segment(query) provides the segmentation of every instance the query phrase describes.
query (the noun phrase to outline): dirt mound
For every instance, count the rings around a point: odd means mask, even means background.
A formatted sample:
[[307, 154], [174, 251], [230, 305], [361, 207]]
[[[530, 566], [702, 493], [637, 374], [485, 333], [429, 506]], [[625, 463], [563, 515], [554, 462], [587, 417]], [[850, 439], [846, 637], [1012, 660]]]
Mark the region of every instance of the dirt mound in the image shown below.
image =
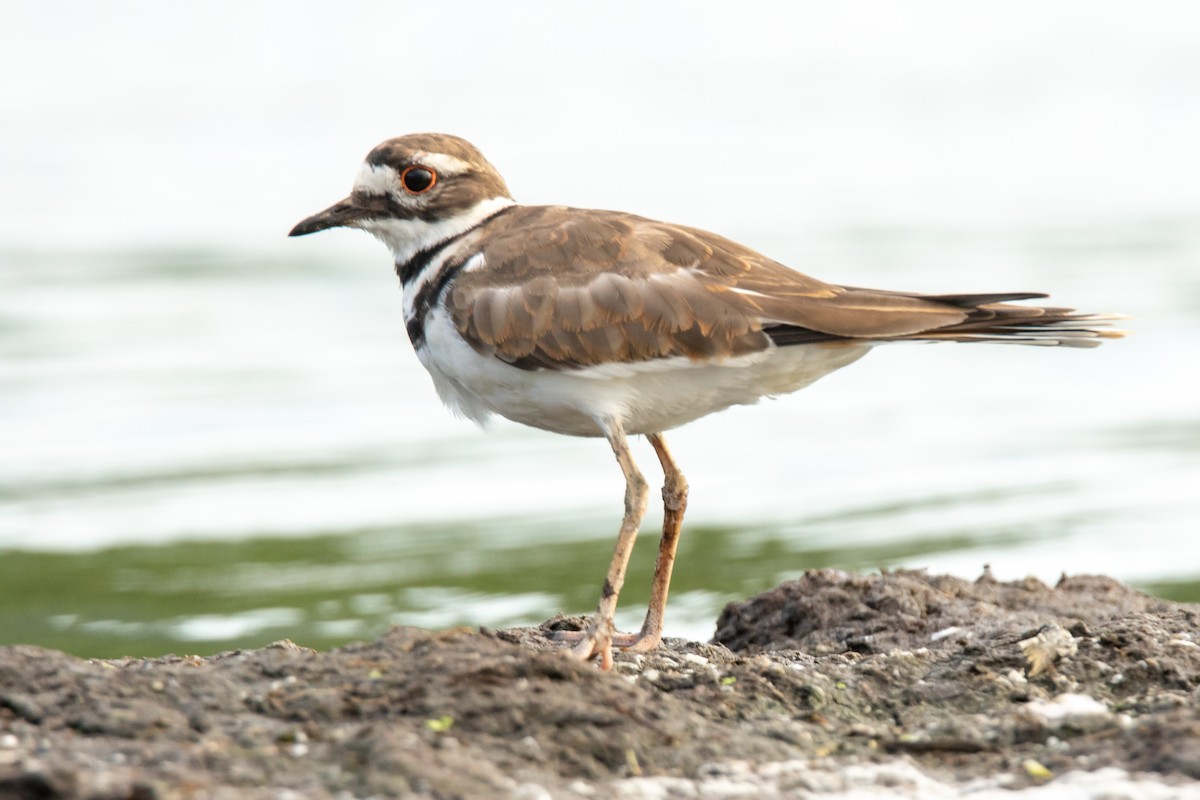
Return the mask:
[[1053, 589], [1034, 578], [1008, 583], [997, 582], [988, 571], [974, 583], [950, 576], [931, 576], [919, 571], [898, 571], [877, 575], [849, 574], [835, 570], [813, 571], [748, 600], [728, 605], [718, 619], [714, 640], [738, 652], [789, 649], [828, 652], [874, 653], [949, 644], [954, 636], [974, 638], [977, 642], [998, 642], [1016, 636], [1023, 638], [1049, 623], [1067, 627], [1101, 623], [1129, 613], [1166, 613], [1173, 604], [1132, 590], [1113, 579], [1101, 576], [1063, 577]]
[[911, 572], [860, 576], [821, 570], [724, 610], [714, 645], [671, 640], [651, 655], [620, 655], [611, 674], [571, 661], [547, 640], [547, 628], [572, 625], [558, 619], [537, 630], [431, 632], [397, 627], [374, 642], [320, 653], [286, 643], [209, 657], [91, 661], [29, 647], [0, 648], [0, 797], [275, 797], [281, 788], [306, 796], [513, 797], [693, 796], [707, 792], [790, 795], [847, 789], [854, 774], [882, 785], [934, 779], [953, 785], [1031, 786], [1071, 771], [1114, 766], [1156, 774], [1159, 782], [1200, 778], [1200, 720], [1195, 701], [1200, 678], [1200, 608], [1152, 599], [1106, 578], [1071, 577], [1052, 589], [1036, 581], [999, 583], [987, 575], [975, 582]]

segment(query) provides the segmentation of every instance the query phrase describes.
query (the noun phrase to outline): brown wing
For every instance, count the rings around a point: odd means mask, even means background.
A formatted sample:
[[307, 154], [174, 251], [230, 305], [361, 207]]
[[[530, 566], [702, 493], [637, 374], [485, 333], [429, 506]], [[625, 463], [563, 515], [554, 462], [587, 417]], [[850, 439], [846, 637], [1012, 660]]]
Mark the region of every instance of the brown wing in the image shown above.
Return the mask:
[[967, 318], [967, 310], [945, 300], [835, 286], [808, 277], [715, 234], [620, 213], [553, 207], [519, 207], [484, 224], [482, 252], [487, 268], [458, 273], [448, 303], [456, 326], [473, 346], [523, 368], [564, 368], [610, 362], [631, 362], [683, 355], [694, 359], [731, 357], [771, 346], [763, 327], [815, 332], [825, 339], [898, 337], [958, 323]]

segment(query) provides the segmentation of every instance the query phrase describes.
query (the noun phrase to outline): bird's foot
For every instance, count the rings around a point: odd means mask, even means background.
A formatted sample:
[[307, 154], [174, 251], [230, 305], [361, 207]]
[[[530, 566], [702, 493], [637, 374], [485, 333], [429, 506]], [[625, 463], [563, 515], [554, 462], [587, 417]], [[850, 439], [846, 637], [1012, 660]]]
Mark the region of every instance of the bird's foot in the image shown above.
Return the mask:
[[553, 631], [552, 636], [554, 641], [572, 645], [571, 655], [585, 662], [599, 656], [601, 668], [605, 670], [612, 669], [612, 651], [614, 647], [631, 652], [647, 652], [654, 649], [661, 642], [661, 632], [620, 633], [614, 631], [611, 622], [606, 625], [595, 620], [590, 620], [583, 631]]
[[603, 626], [600, 630], [584, 631], [580, 639], [570, 651], [572, 656], [585, 662], [598, 657], [601, 669], [607, 671], [612, 668], [613, 660], [612, 650], [614, 635], [610, 624], [605, 632]]

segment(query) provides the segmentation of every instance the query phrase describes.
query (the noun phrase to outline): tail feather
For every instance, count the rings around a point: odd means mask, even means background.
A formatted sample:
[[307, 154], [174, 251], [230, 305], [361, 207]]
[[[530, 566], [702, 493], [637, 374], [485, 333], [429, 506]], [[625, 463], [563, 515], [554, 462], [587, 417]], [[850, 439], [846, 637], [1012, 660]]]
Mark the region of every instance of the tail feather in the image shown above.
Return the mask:
[[[1107, 313], [1082, 313], [1070, 308], [1014, 305], [1009, 301], [1046, 298], [1042, 293], [992, 293], [984, 294], [906, 295], [945, 304], [966, 311], [966, 317], [959, 322], [897, 336], [857, 337], [840, 336], [791, 325], [771, 325], [764, 329], [776, 345], [782, 346], [854, 339], [877, 341], [929, 341], [984, 342], [1042, 346], [1097, 347], [1103, 340], [1123, 337], [1128, 332], [1113, 327], [1114, 323], [1128, 318], [1124, 315]], [[897, 291], [884, 294], [904, 294]]]
[[921, 295], [924, 299], [937, 301], [964, 308], [973, 308], [984, 305], [990, 305], [1032, 299], [1043, 299], [1050, 296], [1044, 293], [1028, 292], [1021, 292], [1017, 293]]
[[1127, 317], [1117, 314], [1098, 314], [1078, 313], [1071, 309], [996, 305], [983, 306], [961, 323], [904, 337], [909, 340], [934, 341], [983, 342], [1047, 346], [1096, 347], [1105, 339], [1122, 338], [1127, 332], [1110, 326]]
[[877, 294], [885, 294], [904, 297], [912, 297], [942, 303], [961, 308], [972, 309], [985, 305], [991, 305], [1031, 299], [1044, 299], [1050, 296], [1044, 293], [1032, 292], [978, 293], [931, 294], [876, 290], [864, 290]]

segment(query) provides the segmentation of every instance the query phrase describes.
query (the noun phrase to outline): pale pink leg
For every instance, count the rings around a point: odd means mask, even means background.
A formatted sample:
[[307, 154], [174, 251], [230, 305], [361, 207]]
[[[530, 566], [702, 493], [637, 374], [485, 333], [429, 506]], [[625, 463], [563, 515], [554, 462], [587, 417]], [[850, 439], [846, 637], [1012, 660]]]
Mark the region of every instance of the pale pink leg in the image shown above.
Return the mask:
[[666, 605], [675, 556], [687, 503], [688, 483], [671, 456], [662, 434], [652, 434], [647, 437], [655, 450], [664, 471], [664, 484], [662, 490], [664, 509], [663, 530], [656, 562], [648, 611], [640, 632], [624, 645], [634, 652], [642, 652], [654, 649], [661, 640]]
[[[646, 482], [633, 460], [620, 421], [605, 420], [605, 434], [626, 479], [625, 511], [616, 546], [604, 584], [596, 611], [588, 621], [572, 651], [573, 655], [582, 660], [599, 657], [601, 667], [606, 670], [612, 667], [612, 649], [614, 637], [614, 616], [620, 591], [624, 582], [627, 566], [638, 531], [646, 510], [648, 490]], [[576, 639], [572, 636], [560, 638]]]
[[626, 477], [626, 511], [617, 545], [596, 613], [590, 618], [583, 632], [558, 632], [554, 638], [576, 644], [573, 653], [584, 661], [599, 655], [603, 669], [610, 669], [612, 661], [611, 648], [615, 646], [642, 653], [653, 649], [661, 642], [665, 610], [675, 555], [687, 502], [688, 484], [672, 457], [661, 434], [648, 435], [664, 470], [663, 500], [664, 504], [664, 523], [654, 573], [650, 603], [642, 628], [637, 634], [615, 633], [612, 621], [631, 551], [641, 519], [645, 512], [647, 487], [644, 480], [634, 464], [619, 426], [613, 426], [616, 432], [605, 432]]

